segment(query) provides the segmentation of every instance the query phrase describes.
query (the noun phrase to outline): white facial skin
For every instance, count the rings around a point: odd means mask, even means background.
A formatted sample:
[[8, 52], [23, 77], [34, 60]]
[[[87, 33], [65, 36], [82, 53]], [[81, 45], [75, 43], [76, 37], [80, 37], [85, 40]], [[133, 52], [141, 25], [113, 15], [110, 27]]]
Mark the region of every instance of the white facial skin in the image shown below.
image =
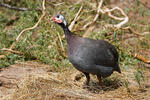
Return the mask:
[[64, 25], [65, 25], [66, 27], [67, 23], [65, 19], [64, 16], [63, 16], [59, 14], [55, 16], [56, 21], [57, 20], [61, 20]]

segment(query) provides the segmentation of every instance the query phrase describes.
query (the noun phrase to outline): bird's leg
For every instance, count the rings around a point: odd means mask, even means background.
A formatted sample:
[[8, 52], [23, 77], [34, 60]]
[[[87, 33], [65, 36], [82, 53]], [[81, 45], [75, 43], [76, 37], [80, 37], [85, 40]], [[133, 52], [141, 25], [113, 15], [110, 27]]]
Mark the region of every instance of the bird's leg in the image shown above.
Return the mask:
[[3, 84], [0, 80], [0, 86], [4, 85]]
[[86, 80], [86, 85], [89, 85], [90, 78], [89, 73], [84, 73], [86, 77], [87, 81]]
[[97, 75], [97, 80], [98, 78], [100, 86], [102, 89], [103, 83], [102, 85], [102, 80], [100, 75]]

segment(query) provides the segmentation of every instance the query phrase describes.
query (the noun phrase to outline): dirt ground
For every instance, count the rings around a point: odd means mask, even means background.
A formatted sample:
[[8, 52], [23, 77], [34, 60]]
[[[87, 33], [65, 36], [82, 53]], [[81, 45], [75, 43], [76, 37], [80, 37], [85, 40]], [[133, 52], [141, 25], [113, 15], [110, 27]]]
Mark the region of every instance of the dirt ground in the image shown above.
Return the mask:
[[[104, 86], [103, 88], [100, 88], [97, 80], [96, 77], [91, 75], [92, 77], [90, 82], [90, 86], [88, 88], [85, 84], [84, 86], [85, 79], [86, 78], [77, 71], [77, 70], [69, 68], [64, 69], [62, 72], [58, 71], [47, 65], [36, 63], [38, 62], [33, 62], [29, 61], [31, 62], [25, 62], [18, 64], [12, 65], [9, 67], [1, 70], [0, 75], [0, 80], [1, 84], [0, 89], [0, 99], [3, 100], [43, 100], [41, 99], [48, 100], [143, 100], [150, 100], [150, 81], [149, 76], [150, 78], [150, 73], [146, 72], [145, 77], [146, 77], [143, 83], [140, 88], [139, 86], [132, 77], [132, 74], [130, 74], [130, 78], [128, 77], [128, 86], [124, 85], [124, 81], [125, 77], [122, 76], [127, 73], [129, 74], [131, 72], [126, 72], [122, 72], [123, 75], [116, 73], [115, 73], [109, 78], [103, 80]], [[76, 77], [78, 80], [73, 79]], [[134, 70], [129, 70], [132, 72]]]

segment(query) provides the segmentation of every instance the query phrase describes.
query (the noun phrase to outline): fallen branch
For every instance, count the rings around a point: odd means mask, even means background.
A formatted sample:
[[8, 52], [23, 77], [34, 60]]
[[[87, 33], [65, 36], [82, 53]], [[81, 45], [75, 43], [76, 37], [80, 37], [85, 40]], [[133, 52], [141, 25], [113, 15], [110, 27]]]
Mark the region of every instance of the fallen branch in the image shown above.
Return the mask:
[[11, 9], [21, 11], [25, 11], [30, 10], [32, 9], [26, 8], [18, 8], [20, 7], [11, 6], [11, 5], [0, 2], [0, 6], [5, 7]]
[[[121, 8], [117, 7], [115, 7], [111, 9], [109, 9], [105, 7], [105, 10], [102, 12], [107, 13], [108, 13], [108, 16], [116, 20], [119, 20], [123, 22], [118, 23], [120, 24], [114, 25], [114, 27], [119, 28], [123, 25], [127, 23], [129, 19], [128, 17]], [[124, 18], [117, 17], [111, 14], [112, 10], [113, 12], [115, 10], [119, 10], [124, 17]]]

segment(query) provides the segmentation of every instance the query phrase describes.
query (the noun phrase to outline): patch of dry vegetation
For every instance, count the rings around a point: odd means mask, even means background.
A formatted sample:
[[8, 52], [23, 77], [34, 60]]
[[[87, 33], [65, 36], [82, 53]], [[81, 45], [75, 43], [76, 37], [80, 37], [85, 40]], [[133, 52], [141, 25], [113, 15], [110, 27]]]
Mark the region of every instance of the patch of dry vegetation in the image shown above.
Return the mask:
[[[57, 72], [56, 70], [49, 66], [33, 62], [27, 62], [23, 64], [18, 64], [11, 66], [3, 72], [2, 70], [2, 75], [4, 72], [6, 77], [10, 80], [10, 78], [14, 77], [13, 70], [16, 70], [17, 74], [21, 76], [20, 77], [15, 79], [18, 81], [12, 82], [14, 81], [10, 81], [10, 83], [6, 85], [3, 85], [0, 89], [2, 93], [1, 99], [6, 100], [39, 100], [43, 99], [48, 100], [86, 100], [94, 100], [105, 99], [112, 100], [110, 99], [127, 100], [135, 100], [140, 98], [141, 99], [149, 100], [150, 98], [149, 91], [150, 93], [150, 80], [149, 78], [150, 74], [147, 73], [147, 71], [143, 74], [146, 80], [142, 81], [140, 87], [139, 86], [134, 78], [133, 70], [127, 71], [125, 72], [123, 71], [122, 75], [118, 75], [118, 73], [115, 73], [110, 77], [106, 79], [103, 79], [104, 87], [101, 89], [95, 76], [92, 76], [91, 80], [90, 85], [89, 87], [85, 87], [84, 83], [86, 79], [87, 78], [83, 77], [77, 81], [74, 80], [74, 73], [77, 73], [77, 70], [68, 68], [65, 68], [63, 72]], [[4, 87], [5, 88], [5, 92], [7, 93], [4, 93]], [[6, 72], [10, 71], [10, 73], [6, 73]], [[7, 87], [5, 86], [10, 86], [12, 87]], [[1, 77], [0, 77], [1, 80], [3, 78]], [[18, 71], [17, 73], [17, 69], [19, 69]]]

